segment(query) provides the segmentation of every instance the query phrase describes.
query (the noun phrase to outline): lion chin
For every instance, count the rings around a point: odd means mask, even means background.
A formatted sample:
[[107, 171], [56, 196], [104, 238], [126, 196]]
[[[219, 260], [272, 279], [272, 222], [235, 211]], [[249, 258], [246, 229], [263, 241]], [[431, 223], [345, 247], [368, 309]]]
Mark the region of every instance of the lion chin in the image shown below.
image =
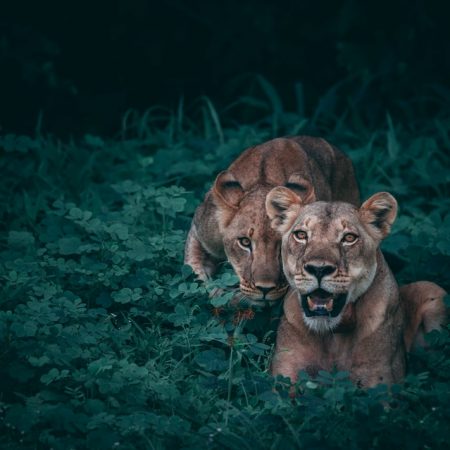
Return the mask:
[[311, 330], [320, 334], [331, 332], [340, 324], [343, 310], [347, 302], [348, 297], [348, 293], [332, 293], [320, 288], [318, 288], [306, 294], [299, 294], [299, 299], [303, 312], [303, 318], [306, 324]]
[[284, 297], [290, 285], [285, 285], [271, 291], [264, 295], [260, 295], [262, 294], [256, 290], [249, 289], [245, 286], [241, 285], [240, 288], [239, 302], [245, 305], [260, 308], [270, 307], [280, 302]]

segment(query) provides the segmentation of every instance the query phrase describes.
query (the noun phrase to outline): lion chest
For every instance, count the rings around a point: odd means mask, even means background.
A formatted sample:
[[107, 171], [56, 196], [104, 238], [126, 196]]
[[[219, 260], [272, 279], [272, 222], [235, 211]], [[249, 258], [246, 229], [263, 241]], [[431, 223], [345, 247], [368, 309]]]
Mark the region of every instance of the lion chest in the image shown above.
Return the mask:
[[286, 376], [290, 376], [292, 380], [296, 379], [297, 373], [301, 370], [306, 370], [311, 376], [315, 376], [321, 370], [331, 371], [336, 369], [342, 371], [350, 371], [353, 365], [354, 355], [354, 338], [353, 333], [345, 333], [326, 336], [320, 336], [307, 331], [305, 327], [301, 329], [294, 327], [284, 318], [282, 322], [278, 337], [277, 346], [273, 367], [273, 373], [280, 373]]
[[319, 370], [331, 371], [335, 369], [340, 370], [347, 371], [351, 369], [353, 358], [353, 342], [351, 334], [342, 335], [337, 334], [319, 339], [315, 339], [316, 342], [311, 343], [310, 349], [316, 350], [310, 354], [311, 358], [310, 363], [311, 368], [315, 368], [315, 370], [308, 369], [309, 372], [316, 372]]

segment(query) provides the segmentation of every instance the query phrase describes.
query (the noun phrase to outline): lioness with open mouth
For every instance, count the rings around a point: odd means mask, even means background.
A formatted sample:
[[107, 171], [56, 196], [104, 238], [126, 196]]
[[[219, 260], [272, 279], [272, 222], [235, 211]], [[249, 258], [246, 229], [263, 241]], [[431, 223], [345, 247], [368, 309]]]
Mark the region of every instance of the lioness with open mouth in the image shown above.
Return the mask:
[[[303, 206], [301, 199], [289, 189], [277, 187], [267, 195], [266, 208], [273, 227], [282, 235], [282, 256], [284, 272], [291, 288], [285, 299], [284, 312], [278, 331], [276, 348], [272, 364], [272, 375], [282, 374], [295, 382], [299, 371], [305, 370], [314, 375], [319, 370], [346, 370], [358, 385], [367, 387], [380, 383], [390, 384], [399, 381], [405, 374], [406, 352], [418, 336], [419, 331], [427, 332], [440, 326], [445, 321], [445, 308], [442, 298], [445, 292], [437, 286], [427, 282], [424, 295], [414, 295], [407, 291], [408, 297], [402, 302], [397, 284], [379, 249], [380, 242], [388, 235], [397, 213], [397, 202], [389, 193], [378, 193], [370, 198], [359, 208], [347, 203], [318, 202]], [[421, 282], [415, 285], [420, 290]]]

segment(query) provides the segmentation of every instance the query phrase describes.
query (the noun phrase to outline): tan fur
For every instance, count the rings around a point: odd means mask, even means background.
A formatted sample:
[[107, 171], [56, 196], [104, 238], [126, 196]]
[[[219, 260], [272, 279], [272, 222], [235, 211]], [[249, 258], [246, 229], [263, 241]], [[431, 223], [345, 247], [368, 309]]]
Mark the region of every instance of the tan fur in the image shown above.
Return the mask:
[[426, 281], [420, 281], [400, 287], [400, 295], [406, 314], [407, 320], [407, 324], [404, 335], [406, 347], [408, 351], [417, 346], [426, 347], [424, 335], [433, 330], [438, 329], [447, 322], [447, 313], [443, 298], [446, 295], [446, 291], [434, 283]]
[[[358, 209], [350, 204], [319, 202], [304, 206], [300, 199], [295, 200], [280, 186], [267, 195], [268, 213], [276, 227], [282, 232], [282, 255], [284, 271], [291, 287], [284, 304], [284, 314], [278, 330], [276, 348], [272, 364], [272, 375], [282, 374], [295, 382], [299, 371], [304, 369], [313, 375], [319, 370], [331, 370], [335, 368], [349, 372], [355, 383], [367, 387], [382, 383], [392, 384], [401, 380], [405, 372], [406, 352], [414, 341], [420, 340], [420, 330], [429, 331], [440, 326], [445, 317], [445, 308], [442, 299], [444, 291], [431, 283], [421, 282], [403, 287], [400, 296], [397, 284], [379, 249], [380, 242], [388, 233], [397, 211], [396, 201], [390, 194], [380, 193], [373, 196]], [[324, 290], [333, 296], [333, 308], [339, 295], [346, 299], [343, 308], [336, 317], [314, 315], [309, 310], [309, 300]], [[344, 236], [349, 233], [358, 237], [353, 243], [346, 243]], [[288, 214], [289, 210], [297, 211], [294, 217]], [[302, 239], [295, 238], [300, 230]], [[318, 271], [327, 268], [326, 275]]]
[[[190, 265], [199, 278], [205, 280], [214, 275], [219, 263], [228, 260], [239, 278], [241, 291], [251, 303], [262, 304], [282, 299], [288, 288], [282, 272], [280, 257], [280, 238], [272, 229], [265, 211], [265, 197], [274, 186], [286, 186], [305, 202], [320, 200], [340, 200], [359, 205], [359, 193], [351, 161], [337, 149], [321, 138], [301, 136], [275, 139], [246, 150], [231, 165], [227, 170], [219, 174], [204, 201], [197, 209], [187, 238], [185, 250], [185, 263]], [[251, 250], [243, 248], [239, 241], [243, 236], [251, 240]]]

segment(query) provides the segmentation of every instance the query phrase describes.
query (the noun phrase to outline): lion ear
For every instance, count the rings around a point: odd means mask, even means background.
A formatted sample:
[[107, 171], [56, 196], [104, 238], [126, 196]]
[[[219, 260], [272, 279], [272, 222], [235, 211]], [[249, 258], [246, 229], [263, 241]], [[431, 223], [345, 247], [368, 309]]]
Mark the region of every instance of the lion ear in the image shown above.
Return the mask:
[[316, 197], [314, 188], [311, 182], [304, 177], [298, 173], [293, 173], [289, 178], [285, 186], [296, 193], [301, 200], [303, 204], [308, 204], [316, 201]]
[[363, 203], [359, 210], [363, 222], [369, 225], [370, 229], [375, 232], [376, 237], [383, 239], [389, 234], [392, 225], [396, 218], [398, 207], [396, 199], [390, 194], [386, 192], [381, 192], [376, 194], [375, 194]]
[[276, 187], [269, 192], [266, 198], [266, 211], [268, 216], [271, 220], [271, 227], [281, 234], [285, 233], [293, 224], [303, 204], [302, 199], [294, 192], [292, 190], [285, 187]]
[[237, 208], [244, 195], [244, 191], [240, 183], [236, 179], [232, 173], [227, 171], [222, 171], [216, 178], [215, 182], [213, 186], [213, 192], [218, 200], [227, 206], [237, 210]]

